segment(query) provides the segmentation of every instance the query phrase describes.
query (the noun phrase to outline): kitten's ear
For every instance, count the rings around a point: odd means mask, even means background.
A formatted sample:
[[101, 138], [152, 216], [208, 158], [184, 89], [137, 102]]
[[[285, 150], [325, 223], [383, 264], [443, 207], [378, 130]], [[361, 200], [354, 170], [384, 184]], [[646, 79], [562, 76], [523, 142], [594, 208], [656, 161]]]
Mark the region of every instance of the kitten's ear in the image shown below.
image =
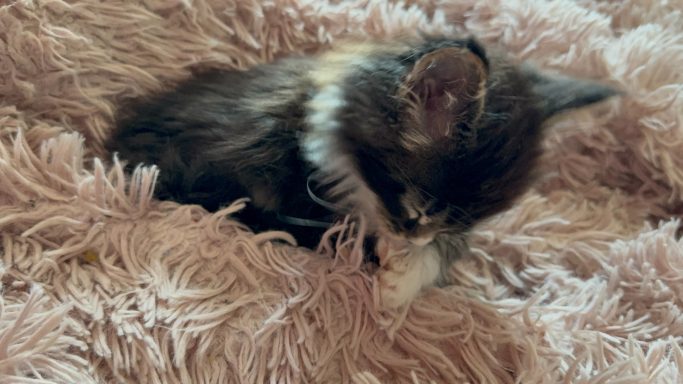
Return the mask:
[[402, 96], [408, 105], [409, 113], [415, 123], [417, 132], [412, 132], [429, 142], [451, 136], [453, 128], [459, 122], [468, 124], [477, 119], [482, 112], [488, 68], [483, 49], [472, 40], [464, 47], [447, 47], [438, 49], [424, 55], [416, 63], [404, 82]]
[[538, 95], [542, 105], [544, 116], [548, 118], [565, 111], [579, 108], [602, 101], [610, 97], [622, 94], [622, 92], [612, 87], [589, 80], [575, 78], [567, 76], [544, 74], [529, 66], [525, 66], [524, 70], [532, 83], [532, 89], [535, 94]]

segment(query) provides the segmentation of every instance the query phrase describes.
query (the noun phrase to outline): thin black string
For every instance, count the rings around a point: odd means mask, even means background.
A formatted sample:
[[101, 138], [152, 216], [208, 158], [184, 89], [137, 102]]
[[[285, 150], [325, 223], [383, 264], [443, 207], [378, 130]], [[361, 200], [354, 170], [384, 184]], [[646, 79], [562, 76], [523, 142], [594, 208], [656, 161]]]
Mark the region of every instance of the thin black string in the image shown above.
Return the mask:
[[312, 200], [318, 204], [324, 207], [333, 212], [340, 212], [344, 209], [339, 205], [334, 204], [326, 201], [319, 197], [315, 195], [310, 186], [310, 182], [313, 175], [309, 175], [306, 182], [307, 191]]
[[333, 219], [336, 213], [342, 211], [341, 206], [329, 202], [317, 196], [313, 191], [310, 185], [312, 175], [309, 175], [306, 181], [306, 186], [309, 197], [317, 204], [327, 209], [333, 213], [323, 218], [323, 220], [317, 219], [311, 219], [279, 214], [277, 216], [278, 220], [291, 225], [306, 227], [323, 228], [329, 228], [335, 223], [332, 221], [322, 221], [328, 219]]

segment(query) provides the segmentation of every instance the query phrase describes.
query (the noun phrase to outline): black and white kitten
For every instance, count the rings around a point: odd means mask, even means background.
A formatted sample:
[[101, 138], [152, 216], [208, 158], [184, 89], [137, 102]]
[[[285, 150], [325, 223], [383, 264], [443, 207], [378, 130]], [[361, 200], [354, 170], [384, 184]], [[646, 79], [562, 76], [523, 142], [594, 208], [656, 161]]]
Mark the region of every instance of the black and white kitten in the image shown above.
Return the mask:
[[[471, 38], [423, 38], [416, 40], [347, 43], [318, 56], [285, 59], [245, 71], [215, 72], [196, 76], [172, 90], [127, 110], [107, 147], [131, 164], [158, 164], [160, 171], [158, 198], [201, 205], [212, 211], [238, 198], [250, 196], [252, 203], [239, 217], [255, 229], [288, 229], [303, 245], [315, 246], [328, 216], [350, 214], [364, 217], [373, 235], [381, 239], [378, 252], [387, 258], [379, 272], [381, 295], [385, 306], [396, 307], [408, 302], [424, 287], [444, 279], [447, 269], [462, 251], [464, 235], [475, 223], [507, 208], [529, 185], [535, 160], [539, 154], [543, 122], [560, 112], [594, 103], [616, 94], [611, 88], [584, 80], [544, 75], [525, 65], [518, 65], [500, 53], [487, 54], [481, 44]], [[321, 189], [334, 206], [316, 202]]]

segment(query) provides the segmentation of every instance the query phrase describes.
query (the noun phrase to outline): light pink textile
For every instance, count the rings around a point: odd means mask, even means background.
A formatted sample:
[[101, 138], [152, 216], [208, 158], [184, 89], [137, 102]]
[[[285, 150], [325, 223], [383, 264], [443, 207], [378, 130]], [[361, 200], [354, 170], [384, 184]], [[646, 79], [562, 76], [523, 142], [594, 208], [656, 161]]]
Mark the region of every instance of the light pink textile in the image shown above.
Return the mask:
[[[413, 2], [305, 0], [106, 0], [5, 1], [0, 10], [0, 234], [1, 238], [0, 383], [277, 383], [678, 383], [683, 381], [683, 252], [678, 219], [683, 212], [683, 3], [679, 0], [573, 1], [421, 0]], [[190, 66], [244, 68], [289, 52], [323, 48], [345, 34], [383, 36], [417, 31], [467, 31], [507, 47], [517, 57], [532, 60], [547, 69], [602, 79], [621, 86], [629, 96], [559, 120], [550, 128], [540, 183], [512, 209], [478, 228], [473, 235], [473, 252], [452, 269], [458, 285], [428, 291], [406, 311], [391, 314], [378, 310], [374, 276], [361, 265], [355, 223], [334, 228], [344, 232], [335, 258], [329, 245], [319, 255], [270, 241], [289, 238], [285, 233], [250, 234], [229, 218], [241, 202], [212, 215], [197, 207], [152, 200], [156, 169], [139, 169], [129, 181], [101, 150], [117, 108], [124, 101], [162, 88], [188, 76]]]

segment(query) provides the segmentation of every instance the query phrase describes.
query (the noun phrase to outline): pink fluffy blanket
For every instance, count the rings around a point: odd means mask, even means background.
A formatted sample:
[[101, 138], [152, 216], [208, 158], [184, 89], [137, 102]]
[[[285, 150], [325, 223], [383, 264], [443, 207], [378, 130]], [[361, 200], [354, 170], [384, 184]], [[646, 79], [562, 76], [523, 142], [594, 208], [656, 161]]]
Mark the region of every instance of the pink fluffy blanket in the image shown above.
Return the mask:
[[[683, 3], [679, 0], [574, 1], [468, 0], [457, 1], [211, 0], [11, 0], [0, 7], [0, 230], [1, 236], [0, 383], [347, 383], [678, 383], [683, 381], [683, 246], [678, 218], [683, 211]], [[471, 32], [547, 69], [607, 80], [624, 88], [629, 96], [557, 121], [549, 131], [540, 182], [513, 209], [480, 226], [472, 235], [473, 250], [452, 271], [457, 285], [426, 291], [407, 311], [387, 312], [377, 309], [376, 278], [361, 265], [354, 223], [344, 223], [333, 230], [345, 232], [337, 244], [325, 244], [318, 254], [272, 241], [289, 237], [282, 233], [251, 234], [230, 218], [241, 202], [216, 213], [151, 198], [157, 171], [148, 167], [128, 176], [100, 150], [119, 105], [130, 98], [152, 92], [188, 76], [193, 67], [244, 68], [290, 52], [324, 48], [346, 34], [387, 35], [416, 31]]]

